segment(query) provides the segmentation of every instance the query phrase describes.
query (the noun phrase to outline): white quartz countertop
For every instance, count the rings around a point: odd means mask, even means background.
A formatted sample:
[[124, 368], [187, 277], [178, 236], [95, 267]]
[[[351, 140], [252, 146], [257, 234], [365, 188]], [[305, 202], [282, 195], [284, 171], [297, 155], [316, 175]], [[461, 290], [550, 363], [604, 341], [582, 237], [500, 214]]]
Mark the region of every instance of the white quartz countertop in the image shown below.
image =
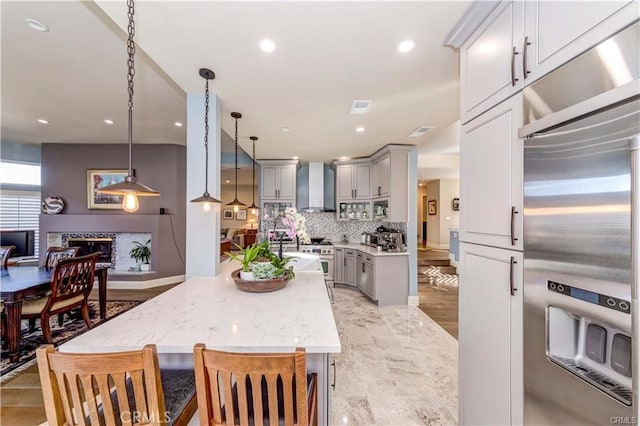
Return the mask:
[[239, 268], [239, 264], [235, 261], [221, 263], [221, 273], [216, 277], [194, 277], [164, 293], [81, 335], [60, 346], [60, 350], [66, 352], [107, 352], [139, 349], [146, 344], [156, 344], [160, 354], [181, 354], [192, 353], [195, 343], [204, 343], [209, 348], [233, 352], [293, 352], [296, 347], [304, 347], [308, 353], [341, 353], [341, 346], [331, 306], [321, 271], [296, 271], [296, 279], [289, 282], [284, 289], [267, 293], [250, 293], [239, 290], [229, 276], [232, 271]]
[[387, 256], [407, 256], [410, 254], [406, 251], [402, 252], [378, 252], [376, 248], [358, 243], [347, 243], [337, 242], [333, 242], [335, 248], [355, 249], [372, 256], [380, 257]]

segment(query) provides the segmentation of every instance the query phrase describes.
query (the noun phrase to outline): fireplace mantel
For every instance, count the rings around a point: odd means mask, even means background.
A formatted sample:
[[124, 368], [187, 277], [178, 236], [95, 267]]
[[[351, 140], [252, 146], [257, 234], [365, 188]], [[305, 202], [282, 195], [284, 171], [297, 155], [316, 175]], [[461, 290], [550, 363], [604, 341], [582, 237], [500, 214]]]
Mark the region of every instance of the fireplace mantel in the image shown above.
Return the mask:
[[[184, 255], [184, 229], [172, 229], [172, 215], [144, 214], [88, 214], [84, 215], [64, 214], [52, 215], [40, 214], [40, 247], [47, 247], [47, 234], [52, 233], [151, 233], [151, 269], [157, 272], [154, 278], [184, 275], [184, 265], [181, 259]], [[40, 250], [40, 262], [42, 263], [45, 250]], [[172, 239], [175, 233], [177, 242]], [[180, 247], [180, 253], [175, 246]]]

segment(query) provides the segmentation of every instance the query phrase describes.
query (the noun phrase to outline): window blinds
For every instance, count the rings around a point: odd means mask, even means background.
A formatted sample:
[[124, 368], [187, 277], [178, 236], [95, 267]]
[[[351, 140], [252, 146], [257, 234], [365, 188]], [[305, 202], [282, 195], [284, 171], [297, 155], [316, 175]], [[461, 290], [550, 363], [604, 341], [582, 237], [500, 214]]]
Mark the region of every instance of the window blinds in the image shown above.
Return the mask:
[[11, 190], [1, 189], [0, 192], [0, 230], [35, 230], [35, 256], [38, 257], [39, 241], [39, 218], [41, 210], [41, 194], [39, 191]]

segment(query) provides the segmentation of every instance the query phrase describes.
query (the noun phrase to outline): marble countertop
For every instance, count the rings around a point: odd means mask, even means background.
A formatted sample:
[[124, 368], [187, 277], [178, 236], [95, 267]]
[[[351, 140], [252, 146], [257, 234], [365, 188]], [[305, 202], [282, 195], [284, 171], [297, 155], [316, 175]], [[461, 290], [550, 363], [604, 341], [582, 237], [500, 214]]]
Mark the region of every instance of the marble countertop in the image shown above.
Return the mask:
[[336, 248], [340, 248], [355, 249], [372, 256], [378, 257], [389, 256], [408, 256], [409, 252], [406, 251], [402, 252], [378, 252], [376, 248], [358, 243], [344, 243], [337, 241], [333, 241], [334, 247]]
[[304, 347], [308, 353], [341, 353], [341, 346], [331, 306], [321, 271], [301, 271], [296, 273], [296, 279], [289, 282], [284, 289], [268, 293], [249, 293], [238, 290], [230, 276], [231, 271], [239, 268], [239, 263], [233, 261], [221, 263], [221, 273], [215, 277], [195, 277], [60, 346], [60, 350], [66, 352], [108, 352], [139, 349], [146, 344], [156, 343], [159, 354], [183, 354], [192, 353], [194, 344], [203, 342], [208, 348], [234, 352], [293, 352], [296, 347]]

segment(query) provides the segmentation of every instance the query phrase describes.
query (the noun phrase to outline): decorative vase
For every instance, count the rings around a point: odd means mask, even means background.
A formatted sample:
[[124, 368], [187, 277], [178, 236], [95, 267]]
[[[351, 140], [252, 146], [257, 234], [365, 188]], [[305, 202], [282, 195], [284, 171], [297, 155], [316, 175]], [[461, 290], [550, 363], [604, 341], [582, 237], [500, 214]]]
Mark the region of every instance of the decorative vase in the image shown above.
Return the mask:
[[151, 271], [150, 270], [150, 264], [148, 263], [144, 263], [140, 265], [140, 271], [145, 272]]
[[258, 293], [275, 291], [284, 288], [287, 284], [289, 280], [289, 274], [285, 273], [282, 277], [273, 279], [247, 280], [244, 279], [239, 275], [243, 272], [239, 269], [231, 272], [231, 277], [234, 281], [235, 285], [242, 291]]
[[249, 271], [243, 271], [241, 270], [239, 275], [242, 280], [249, 281], [254, 281], [255, 279], [253, 272]]

